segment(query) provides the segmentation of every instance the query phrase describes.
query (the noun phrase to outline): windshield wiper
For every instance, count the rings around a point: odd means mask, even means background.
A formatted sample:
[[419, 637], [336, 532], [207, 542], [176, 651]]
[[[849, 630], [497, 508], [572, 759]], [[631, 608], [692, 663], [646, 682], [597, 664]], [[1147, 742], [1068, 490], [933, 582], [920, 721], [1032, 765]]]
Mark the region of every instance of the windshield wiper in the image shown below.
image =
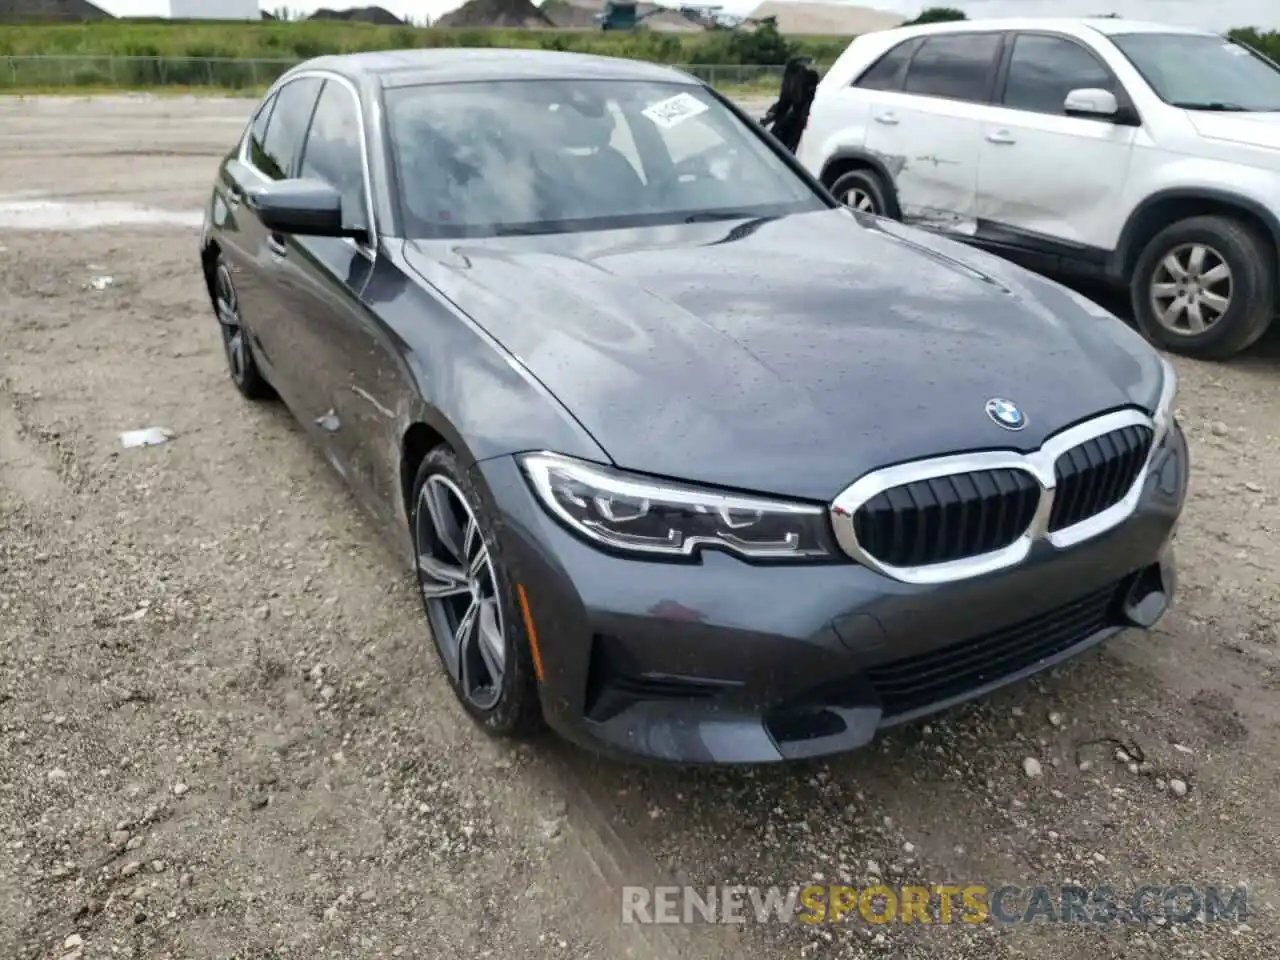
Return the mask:
[[514, 226], [503, 226], [494, 228], [493, 235], [499, 237], [533, 236], [546, 234], [552, 232], [554, 228], [549, 226], [532, 226], [528, 227]]
[[1183, 109], [1212, 112], [1252, 112], [1247, 108], [1237, 104], [1217, 101], [1205, 102], [1183, 101], [1174, 101], [1171, 105]]
[[749, 219], [760, 219], [760, 214], [753, 212], [749, 212], [725, 210], [709, 210], [696, 212], [687, 216], [684, 222], [688, 224], [726, 220]]

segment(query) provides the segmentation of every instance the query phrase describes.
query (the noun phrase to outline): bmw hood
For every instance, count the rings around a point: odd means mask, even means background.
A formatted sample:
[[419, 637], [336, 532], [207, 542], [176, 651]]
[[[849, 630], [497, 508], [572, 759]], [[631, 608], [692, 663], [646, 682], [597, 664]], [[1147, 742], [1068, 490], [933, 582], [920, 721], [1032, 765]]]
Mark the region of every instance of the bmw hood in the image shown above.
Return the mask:
[[[1149, 407], [1160, 390], [1158, 355], [1119, 321], [1082, 304], [1083, 299], [997, 259], [892, 223], [866, 220], [839, 209], [775, 219], [478, 241], [409, 241], [404, 258], [422, 277], [476, 321], [550, 390], [621, 468], [733, 488], [826, 501], [863, 473], [894, 462], [979, 449], [1032, 449], [1053, 433], [1095, 414], [1135, 403]], [[1022, 430], [1005, 429], [986, 411], [991, 400], [1006, 400], [1026, 417]]]

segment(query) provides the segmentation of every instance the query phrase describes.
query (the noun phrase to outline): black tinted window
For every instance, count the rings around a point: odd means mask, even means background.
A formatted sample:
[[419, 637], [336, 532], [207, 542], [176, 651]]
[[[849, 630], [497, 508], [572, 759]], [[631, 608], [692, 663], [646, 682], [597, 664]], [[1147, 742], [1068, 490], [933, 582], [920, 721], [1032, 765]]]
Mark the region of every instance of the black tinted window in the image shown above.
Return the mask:
[[292, 163], [311, 115], [322, 81], [314, 78], [305, 78], [291, 82], [280, 89], [272, 112], [265, 137], [262, 161], [258, 166], [268, 177], [278, 180], [293, 176]]
[[275, 103], [274, 95], [260, 107], [250, 127], [248, 149], [249, 158], [256, 167], [263, 170], [264, 156], [263, 145], [271, 113]]
[[320, 95], [304, 147], [300, 169], [300, 177], [320, 179], [337, 188], [342, 193], [344, 219], [349, 226], [366, 226], [363, 166], [360, 138], [358, 108], [353, 94], [339, 82], [327, 81]]
[[905, 89], [908, 93], [979, 102], [988, 102], [995, 57], [1001, 41], [997, 35], [947, 35], [927, 38], [912, 61], [907, 74]]
[[1010, 59], [1003, 104], [1011, 108], [1062, 115], [1066, 95], [1073, 90], [1087, 88], [1103, 89], [1116, 93], [1115, 85], [1109, 73], [1091, 54], [1079, 45], [1062, 38], [1046, 36], [1024, 35], [1017, 37]]
[[913, 51], [917, 48], [917, 41], [911, 40], [898, 45], [887, 53], [867, 70], [854, 84], [858, 87], [875, 90], [901, 90], [902, 80]]

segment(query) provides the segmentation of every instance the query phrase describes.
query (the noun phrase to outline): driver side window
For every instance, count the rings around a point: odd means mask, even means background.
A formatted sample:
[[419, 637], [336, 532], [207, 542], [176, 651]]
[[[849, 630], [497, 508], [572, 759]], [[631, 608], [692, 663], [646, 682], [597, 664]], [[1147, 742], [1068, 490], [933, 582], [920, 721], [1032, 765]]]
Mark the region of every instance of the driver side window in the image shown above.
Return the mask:
[[250, 127], [247, 148], [248, 157], [253, 165], [260, 170], [266, 170], [270, 161], [266, 155], [264, 145], [269, 122], [276, 102], [276, 96], [272, 95], [259, 109]]
[[1120, 97], [1121, 92], [1107, 69], [1089, 52], [1073, 41], [1049, 35], [1023, 34], [1016, 37], [1010, 58], [1002, 104], [1008, 108], [1063, 116], [1065, 99], [1072, 90], [1089, 88], [1106, 90]]
[[337, 81], [329, 80], [324, 84], [304, 143], [299, 177], [321, 180], [336, 188], [341, 193], [344, 225], [350, 227], [365, 227], [369, 226], [365, 192], [364, 163], [360, 134], [360, 117], [357, 104], [351, 91]]
[[302, 135], [315, 103], [321, 84], [321, 80], [308, 77], [289, 82], [277, 93], [263, 140], [261, 155], [254, 155], [255, 166], [270, 179], [281, 180], [295, 175], [295, 160]]

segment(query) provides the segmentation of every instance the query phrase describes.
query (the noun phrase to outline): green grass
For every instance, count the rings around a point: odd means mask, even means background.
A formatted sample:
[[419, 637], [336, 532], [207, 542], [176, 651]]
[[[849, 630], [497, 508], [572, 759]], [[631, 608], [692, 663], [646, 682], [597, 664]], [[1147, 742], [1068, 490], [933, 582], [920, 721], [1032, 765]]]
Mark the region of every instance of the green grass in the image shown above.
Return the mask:
[[[288, 60], [163, 58], [59, 55], [46, 57], [0, 57], [0, 92], [11, 94], [24, 90], [59, 88], [66, 92], [82, 92], [92, 89], [159, 90], [172, 87], [201, 88], [248, 95], [267, 86], [298, 60]], [[743, 65], [713, 65], [695, 70], [705, 80], [717, 88], [759, 93], [774, 93], [779, 89], [780, 75], [778, 68]]]
[[[0, 56], [85, 56], [265, 59], [297, 60], [325, 54], [412, 47], [518, 47], [592, 53], [671, 63], [729, 64], [739, 62], [729, 42], [731, 31], [718, 31], [700, 34], [670, 34], [651, 31], [611, 32], [584, 30], [446, 29], [378, 26], [338, 22], [246, 23], [108, 21], [91, 24], [20, 25], [0, 27]], [[849, 37], [791, 37], [797, 52], [825, 63], [832, 62], [847, 45]]]
[[[519, 47], [612, 55], [665, 63], [707, 66], [699, 73], [717, 87], [764, 94], [777, 92], [780, 68], [739, 62], [752, 51], [751, 44], [735, 43], [733, 31], [715, 31], [699, 34], [671, 34], [644, 30], [608, 33], [596, 30], [446, 29], [378, 26], [342, 22], [246, 23], [147, 21], [128, 20], [81, 24], [6, 25], [0, 29], [0, 92], [51, 88], [98, 89], [155, 89], [175, 86], [250, 93], [267, 85], [294, 62], [324, 54], [411, 47]], [[834, 62], [850, 38], [823, 36], [786, 37], [791, 53], [812, 57], [819, 65]], [[1280, 33], [1261, 33], [1247, 28], [1232, 33], [1272, 58], [1280, 61]]]
[[[117, 96], [123, 93], [136, 92], [136, 88], [98, 84], [72, 87], [60, 84], [30, 85], [0, 85], [0, 96], [20, 97], [27, 96], [57, 96], [73, 98], [79, 97]], [[170, 85], [146, 89], [146, 94], [158, 97], [171, 97], [192, 96], [229, 99], [242, 97], [258, 99], [265, 93], [268, 87], [234, 89], [206, 86]]]
[[[121, 85], [93, 84], [70, 86], [63, 84], [35, 84], [7, 85], [0, 82], [0, 96], [55, 96], [78, 97], [110, 96], [143, 89]], [[261, 98], [269, 88], [265, 85], [236, 88], [202, 85], [174, 85], [145, 87], [147, 94], [164, 97], [195, 96], [217, 98]], [[777, 84], [754, 84], [718, 83], [714, 86], [726, 96], [733, 98], [758, 98], [771, 97], [777, 95]]]

